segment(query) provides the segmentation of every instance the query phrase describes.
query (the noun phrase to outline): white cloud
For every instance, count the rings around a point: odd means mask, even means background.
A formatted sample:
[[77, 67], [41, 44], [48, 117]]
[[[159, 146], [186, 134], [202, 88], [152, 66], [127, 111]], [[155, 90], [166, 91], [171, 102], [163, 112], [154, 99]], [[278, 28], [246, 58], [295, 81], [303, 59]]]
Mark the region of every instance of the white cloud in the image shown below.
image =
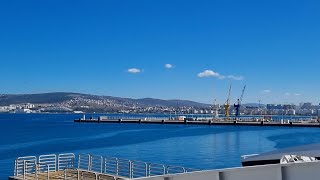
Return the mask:
[[299, 93], [293, 93], [287, 92], [283, 95], [288, 96], [301, 96], [301, 94]]
[[238, 76], [230, 75], [226, 76], [219, 74], [219, 73], [212, 70], [206, 70], [204, 71], [199, 73], [197, 76], [201, 78], [206, 77], [214, 77], [222, 80], [223, 79], [239, 80], [243, 80], [245, 78], [242, 76]]
[[134, 74], [140, 73], [142, 71], [140, 69], [136, 68], [132, 68], [128, 69], [128, 72]]
[[235, 80], [239, 80], [238, 81], [245, 79], [244, 78], [243, 76], [238, 76], [230, 75], [226, 77], [229, 79]]
[[271, 90], [267, 89], [266, 89], [261, 92], [265, 94], [271, 93]]
[[225, 77], [222, 76], [218, 73], [211, 70], [206, 70], [198, 74], [198, 77], [202, 78], [205, 77], [215, 77], [220, 79], [224, 79]]
[[165, 68], [170, 69], [174, 68], [173, 67], [173, 65], [171, 64], [165, 64]]

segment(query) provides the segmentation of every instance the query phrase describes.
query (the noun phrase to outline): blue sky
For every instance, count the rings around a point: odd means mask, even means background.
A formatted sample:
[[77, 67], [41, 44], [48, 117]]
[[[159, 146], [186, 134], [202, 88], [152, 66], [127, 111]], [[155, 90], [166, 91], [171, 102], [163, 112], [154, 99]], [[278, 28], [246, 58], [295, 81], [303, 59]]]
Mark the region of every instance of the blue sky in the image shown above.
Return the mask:
[[[186, 99], [209, 103], [215, 98], [221, 103], [225, 103], [229, 84], [232, 83], [232, 101], [236, 101], [241, 92], [243, 86], [247, 85], [244, 102], [257, 102], [259, 98], [264, 103], [295, 103], [307, 101], [319, 104], [320, 100], [319, 68], [320, 64], [320, 1], [297, 0], [247, 0], [243, 1], [231, 0], [126, 0], [67, 1], [63, 0], [47, 1], [0, 1], [0, 51], [1, 93], [32, 93], [64, 91], [137, 98], [150, 97], [166, 99]], [[171, 64], [172, 68], [166, 68], [164, 64]]]

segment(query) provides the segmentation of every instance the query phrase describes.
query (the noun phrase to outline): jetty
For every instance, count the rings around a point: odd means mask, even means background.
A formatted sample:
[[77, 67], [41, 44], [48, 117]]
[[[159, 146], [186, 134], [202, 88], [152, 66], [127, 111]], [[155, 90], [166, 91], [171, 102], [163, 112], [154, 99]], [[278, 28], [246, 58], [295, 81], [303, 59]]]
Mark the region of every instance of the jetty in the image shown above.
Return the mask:
[[282, 120], [278, 121], [274, 120], [251, 118], [195, 118], [188, 118], [180, 116], [175, 118], [157, 117], [143, 117], [145, 118], [137, 117], [125, 117], [121, 116], [117, 117], [111, 116], [113, 117], [103, 116], [99, 117], [96, 119], [92, 118], [86, 119], [84, 115], [84, 118], [74, 120], [74, 122], [79, 123], [105, 123], [136, 124], [173, 124], [178, 125], [176, 124], [187, 125], [221, 125], [244, 126], [262, 126], [285, 127], [315, 127], [320, 128], [320, 123], [316, 120]]

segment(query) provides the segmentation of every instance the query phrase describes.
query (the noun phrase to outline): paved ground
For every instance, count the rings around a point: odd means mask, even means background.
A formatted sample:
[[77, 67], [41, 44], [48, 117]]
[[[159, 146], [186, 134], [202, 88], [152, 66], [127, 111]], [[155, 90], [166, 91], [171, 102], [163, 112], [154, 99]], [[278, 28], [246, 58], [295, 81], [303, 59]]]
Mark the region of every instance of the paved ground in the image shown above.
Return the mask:
[[[109, 175], [99, 174], [94, 173], [85, 171], [72, 170], [68, 170], [66, 173], [63, 171], [56, 172], [52, 173], [49, 173], [49, 179], [52, 180], [66, 180], [64, 179], [73, 180], [78, 180], [78, 175], [80, 180], [123, 180], [126, 178], [116, 178], [112, 176]], [[38, 180], [47, 180], [48, 178], [48, 177], [47, 173], [40, 173], [42, 174], [38, 174]], [[28, 180], [32, 180], [36, 179], [35, 176], [36, 175], [29, 175], [24, 179]], [[21, 180], [24, 178], [22, 177], [9, 177], [9, 180]], [[66, 179], [65, 177], [66, 175]]]

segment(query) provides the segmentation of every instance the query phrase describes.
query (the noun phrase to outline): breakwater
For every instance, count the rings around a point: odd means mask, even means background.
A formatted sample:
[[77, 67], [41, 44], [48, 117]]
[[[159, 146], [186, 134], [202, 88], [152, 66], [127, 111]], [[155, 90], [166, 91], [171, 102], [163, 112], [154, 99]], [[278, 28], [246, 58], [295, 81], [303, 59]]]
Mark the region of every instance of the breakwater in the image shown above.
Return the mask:
[[316, 127], [320, 128], [320, 123], [316, 121], [307, 120], [303, 121], [298, 121], [296, 120], [292, 121], [288, 120], [284, 121], [271, 121], [260, 119], [255, 120], [241, 119], [224, 119], [220, 118], [216, 119], [198, 119], [194, 120], [194, 119], [190, 120], [186, 118], [182, 119], [175, 120], [177, 119], [153, 118], [116, 118], [114, 117], [110, 119], [106, 118], [90, 119], [77, 119], [73, 122], [80, 123], [120, 123], [127, 124], [125, 123], [148, 124], [174, 124], [197, 125], [221, 125], [244, 126], [266, 126], [289, 127]]

